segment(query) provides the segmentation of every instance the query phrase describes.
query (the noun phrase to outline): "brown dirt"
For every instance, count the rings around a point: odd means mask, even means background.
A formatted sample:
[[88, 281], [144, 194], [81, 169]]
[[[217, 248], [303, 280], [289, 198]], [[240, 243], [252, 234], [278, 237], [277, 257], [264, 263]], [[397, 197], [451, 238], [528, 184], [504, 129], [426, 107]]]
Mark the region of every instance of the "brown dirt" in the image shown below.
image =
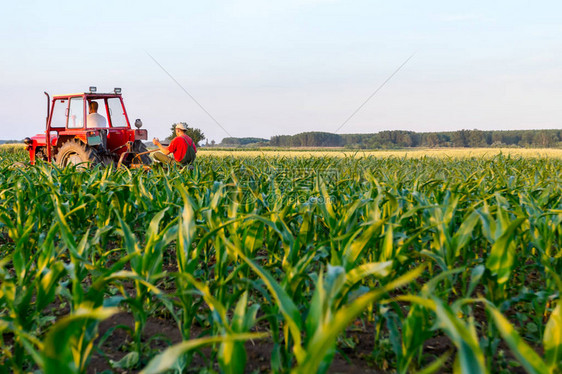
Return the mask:
[[[345, 357], [337, 352], [330, 367], [329, 373], [382, 373], [386, 371], [374, 369], [368, 359], [373, 349], [373, 332], [353, 331], [347, 334], [358, 343], [355, 349], [344, 352]], [[128, 353], [131, 339], [127, 331], [117, 327], [101, 347], [102, 352], [94, 353], [88, 367], [87, 373], [100, 373], [106, 370], [111, 370], [116, 373], [133, 373], [139, 371], [112, 369], [109, 360], [118, 361]], [[270, 363], [273, 343], [267, 339], [253, 342], [246, 342], [245, 346], [247, 354], [246, 373], [256, 372], [263, 373], [271, 372]], [[158, 335], [165, 337], [171, 345], [181, 342], [181, 335], [174, 322], [169, 320], [149, 318], [144, 329], [144, 341], [151, 337]], [[133, 328], [134, 322], [132, 315], [125, 313], [119, 313], [102, 322], [99, 327], [99, 337], [103, 336], [107, 331], [120, 325]], [[190, 366], [196, 370], [207, 366], [208, 361], [209, 349], [203, 349], [199, 355], [195, 355]], [[150, 345], [151, 350], [163, 351], [169, 344], [164, 340], [153, 340]], [[192, 338], [198, 337], [203, 330], [195, 326], [192, 330]]]

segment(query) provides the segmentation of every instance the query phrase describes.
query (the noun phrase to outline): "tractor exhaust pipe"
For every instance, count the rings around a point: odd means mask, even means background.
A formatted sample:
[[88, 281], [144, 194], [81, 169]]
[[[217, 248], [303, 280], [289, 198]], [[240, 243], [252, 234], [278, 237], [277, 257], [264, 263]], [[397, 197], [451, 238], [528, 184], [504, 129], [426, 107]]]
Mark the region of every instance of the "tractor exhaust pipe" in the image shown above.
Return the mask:
[[46, 122], [46, 126], [48, 126], [48, 122], [50, 111], [50, 97], [48, 93], [46, 92], [43, 93], [47, 96], [47, 111]]
[[49, 125], [50, 107], [50, 97], [49, 95], [45, 90], [44, 93], [47, 97], [47, 106], [46, 127], [46, 139], [47, 159], [50, 163], [52, 160], [51, 142]]

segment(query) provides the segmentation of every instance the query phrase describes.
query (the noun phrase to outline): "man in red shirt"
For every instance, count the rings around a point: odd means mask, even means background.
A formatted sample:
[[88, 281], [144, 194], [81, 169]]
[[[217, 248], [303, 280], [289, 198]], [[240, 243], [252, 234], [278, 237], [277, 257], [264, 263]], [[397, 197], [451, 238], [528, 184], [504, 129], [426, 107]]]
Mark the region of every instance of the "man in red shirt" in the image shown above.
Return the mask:
[[[195, 159], [197, 150], [196, 151], [196, 146], [192, 139], [186, 134], [187, 126], [183, 123], [177, 123], [175, 129], [176, 137], [173, 139], [168, 147], [163, 146], [160, 142], [158, 138], [154, 138], [153, 143], [161, 150], [154, 153], [154, 158], [163, 163], [170, 165], [176, 162], [182, 166], [191, 165]], [[168, 156], [171, 152], [173, 154], [173, 158]]]

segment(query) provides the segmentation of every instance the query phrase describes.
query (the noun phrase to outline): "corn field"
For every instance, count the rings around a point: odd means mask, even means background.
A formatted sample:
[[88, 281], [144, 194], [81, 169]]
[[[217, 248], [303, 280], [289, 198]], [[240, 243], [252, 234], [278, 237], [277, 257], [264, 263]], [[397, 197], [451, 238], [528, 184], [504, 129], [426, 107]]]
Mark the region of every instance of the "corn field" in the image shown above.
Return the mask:
[[[0, 373], [87, 373], [105, 367], [106, 372], [179, 373], [189, 372], [226, 373], [259, 372], [288, 373], [323, 373], [332, 371], [334, 362], [362, 363], [365, 371], [407, 373], [457, 372], [462, 373], [562, 373], [562, 160], [553, 158], [528, 158], [499, 155], [487, 158], [264, 157], [199, 156], [194, 170], [149, 170], [58, 168], [47, 163], [25, 168], [13, 166], [27, 157], [23, 151], [0, 152]], [[154, 321], [173, 328], [179, 339], [147, 333], [147, 326]], [[254, 351], [259, 348], [267, 352], [258, 365]], [[118, 318], [132, 323], [112, 324]]]

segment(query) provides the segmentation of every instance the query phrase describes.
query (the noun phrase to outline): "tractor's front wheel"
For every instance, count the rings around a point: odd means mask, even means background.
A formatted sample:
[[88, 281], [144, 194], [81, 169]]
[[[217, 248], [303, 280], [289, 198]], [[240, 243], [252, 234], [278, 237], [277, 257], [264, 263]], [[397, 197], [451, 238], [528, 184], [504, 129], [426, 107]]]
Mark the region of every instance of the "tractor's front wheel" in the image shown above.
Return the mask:
[[96, 157], [95, 150], [75, 140], [71, 140], [62, 145], [55, 156], [55, 162], [58, 166], [63, 167], [70, 165], [81, 165], [87, 168], [100, 162], [98, 157]]
[[144, 165], [148, 165], [149, 167], [152, 163], [152, 160], [150, 156], [145, 152], [148, 152], [148, 149], [145, 144], [140, 141], [141, 140], [136, 140], [133, 145], [133, 151], [138, 154], [141, 153], [146, 153], [139, 156], [138, 156]]

